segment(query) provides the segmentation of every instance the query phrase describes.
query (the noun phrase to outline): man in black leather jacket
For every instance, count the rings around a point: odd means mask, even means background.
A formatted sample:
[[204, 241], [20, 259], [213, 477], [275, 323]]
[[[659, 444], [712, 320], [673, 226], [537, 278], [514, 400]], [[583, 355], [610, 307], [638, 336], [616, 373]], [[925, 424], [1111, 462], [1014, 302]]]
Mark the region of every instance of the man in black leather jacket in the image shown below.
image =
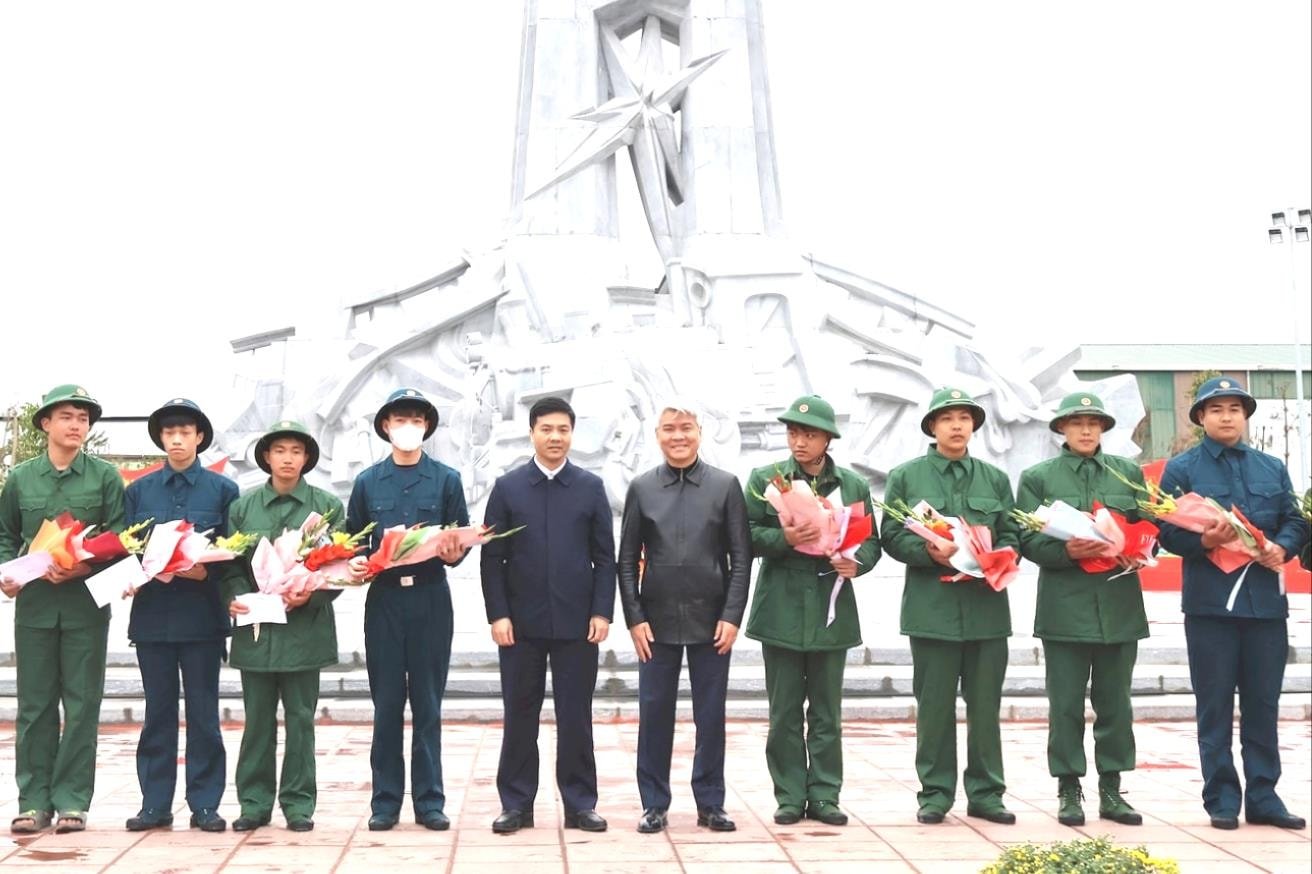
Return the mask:
[[655, 433], [667, 462], [636, 477], [629, 488], [624, 507], [619, 555], [620, 592], [624, 613], [639, 660], [639, 729], [637, 778], [644, 811], [637, 830], [648, 834], [664, 830], [670, 799], [670, 773], [677, 695], [683, 652], [687, 650], [696, 738], [691, 784], [698, 811], [698, 824], [714, 831], [734, 831], [735, 825], [724, 810], [725, 705], [731, 652], [747, 603], [751, 557], [750, 537], [742, 488], [736, 477], [698, 458], [701, 431], [696, 412], [679, 403], [663, 409]]

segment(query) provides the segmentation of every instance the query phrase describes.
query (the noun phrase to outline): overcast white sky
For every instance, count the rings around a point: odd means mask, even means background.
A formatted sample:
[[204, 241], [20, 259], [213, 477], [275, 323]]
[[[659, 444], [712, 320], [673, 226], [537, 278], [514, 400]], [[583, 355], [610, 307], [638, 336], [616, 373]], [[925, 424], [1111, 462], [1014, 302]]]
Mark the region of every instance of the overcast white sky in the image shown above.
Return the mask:
[[[412, 284], [433, 274], [449, 253], [498, 239], [508, 202], [522, 3], [518, 0], [451, 2], [47, 2], [0, 4], [0, 287], [4, 302], [0, 405], [35, 397], [55, 382], [81, 381], [124, 414], [142, 413], [175, 392], [206, 399], [230, 384], [228, 339], [298, 321], [300, 313]], [[869, 0], [763, 0], [777, 146], [786, 223], [801, 246], [964, 315], [990, 334], [1068, 332], [1079, 342], [1292, 342], [1295, 322], [1307, 327], [1309, 245], [1298, 250], [1301, 313], [1294, 308], [1288, 252], [1266, 244], [1270, 211], [1312, 205], [1312, 6], [1304, 0], [1063, 3], [1019, 2], [892, 3]]]

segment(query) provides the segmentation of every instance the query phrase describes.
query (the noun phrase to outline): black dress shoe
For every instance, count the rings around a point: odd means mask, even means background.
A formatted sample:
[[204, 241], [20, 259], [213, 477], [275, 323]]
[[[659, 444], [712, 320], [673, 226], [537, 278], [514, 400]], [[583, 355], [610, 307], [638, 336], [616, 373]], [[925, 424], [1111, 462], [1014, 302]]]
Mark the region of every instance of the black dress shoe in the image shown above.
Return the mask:
[[127, 820], [125, 824], [126, 830], [135, 832], [161, 828], [170, 828], [173, 823], [173, 814], [167, 810], [151, 809], [142, 809], [137, 815]]
[[637, 832], [645, 834], [657, 833], [664, 830], [667, 824], [667, 814], [664, 809], [652, 808], [644, 811], [637, 825]]
[[797, 824], [801, 819], [801, 811], [790, 807], [779, 807], [773, 815], [773, 819], [776, 824], [785, 825], [790, 825]]
[[945, 821], [945, 812], [935, 809], [926, 807], [922, 807], [918, 811], [916, 815], [917, 822], [921, 824], [940, 824]]
[[834, 802], [811, 802], [807, 807], [805, 815], [808, 819], [820, 821], [824, 824], [834, 826], [845, 826], [848, 822], [848, 817]]
[[492, 832], [500, 834], [511, 834], [522, 828], [530, 828], [534, 827], [533, 811], [526, 812], [513, 809], [506, 809], [494, 821], [492, 825]]
[[190, 818], [189, 827], [199, 829], [206, 832], [224, 832], [227, 827], [226, 821], [213, 809], [204, 808], [193, 812]]
[[450, 829], [450, 819], [441, 811], [432, 811], [416, 818], [416, 822], [427, 829], [437, 831], [444, 831]]
[[1236, 830], [1239, 826], [1238, 816], [1234, 815], [1214, 815], [1210, 817], [1210, 823], [1213, 828], [1224, 830]]
[[586, 810], [564, 814], [564, 828], [576, 828], [588, 832], [603, 832], [607, 830], [607, 821], [593, 810]]
[[[287, 819], [287, 830], [294, 832], [308, 832], [314, 830], [314, 823], [312, 819], [308, 817], [299, 817]], [[236, 828], [234, 823], [234, 829]]]
[[698, 812], [697, 826], [705, 827], [712, 831], [729, 832], [736, 830], [736, 825], [728, 816], [721, 806], [701, 808]]
[[379, 814], [375, 814], [370, 817], [367, 827], [369, 831], [386, 831], [390, 830], [396, 826], [399, 818], [395, 815]]
[[1300, 830], [1306, 828], [1306, 822], [1304, 818], [1291, 814], [1287, 810], [1273, 814], [1246, 814], [1245, 819], [1249, 824], [1260, 825], [1268, 825], [1286, 829]]
[[988, 808], [967, 808], [967, 815], [976, 818], [980, 818], [993, 823], [1010, 825], [1016, 822], [1016, 815], [1003, 806]]
[[262, 826], [268, 825], [271, 820], [270, 816], [257, 817], [242, 815], [237, 818], [232, 824], [232, 828], [234, 832], [242, 832], [251, 831]]

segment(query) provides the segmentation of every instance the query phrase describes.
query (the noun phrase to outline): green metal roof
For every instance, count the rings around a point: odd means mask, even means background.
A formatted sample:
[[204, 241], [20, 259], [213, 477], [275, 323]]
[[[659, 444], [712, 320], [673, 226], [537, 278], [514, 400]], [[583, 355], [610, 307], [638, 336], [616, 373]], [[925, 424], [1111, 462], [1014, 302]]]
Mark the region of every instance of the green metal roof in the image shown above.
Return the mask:
[[[1198, 371], [1210, 369], [1225, 371], [1293, 371], [1295, 367], [1295, 345], [1291, 344], [1090, 344], [1081, 346], [1081, 356], [1074, 366], [1075, 371]], [[1312, 346], [1303, 343], [1300, 363], [1306, 371], [1312, 362]]]

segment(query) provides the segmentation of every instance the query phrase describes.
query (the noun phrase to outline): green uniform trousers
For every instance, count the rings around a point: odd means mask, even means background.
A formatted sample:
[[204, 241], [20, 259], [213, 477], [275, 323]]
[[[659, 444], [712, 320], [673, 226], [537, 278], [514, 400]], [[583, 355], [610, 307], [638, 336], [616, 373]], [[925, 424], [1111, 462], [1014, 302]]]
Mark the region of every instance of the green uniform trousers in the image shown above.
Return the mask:
[[963, 781], [969, 807], [997, 808], [1005, 791], [1000, 728], [1001, 691], [1008, 661], [1007, 638], [955, 641], [910, 636], [913, 665], [913, 690], [917, 704], [916, 768], [922, 787], [917, 797], [919, 805], [947, 813], [954, 803], [957, 783], [956, 705], [958, 682], [966, 705], [967, 734], [966, 739], [967, 764]]
[[1096, 769], [1099, 775], [1134, 770], [1136, 761], [1131, 692], [1132, 673], [1137, 659], [1137, 641], [1118, 643], [1080, 643], [1043, 640], [1046, 686], [1049, 703], [1048, 761], [1050, 773], [1054, 777], [1085, 776], [1087, 765], [1084, 747], [1085, 711], [1085, 687], [1089, 685], [1089, 696], [1095, 715], [1093, 730]]
[[[101, 624], [70, 629], [15, 626], [18, 707], [16, 725], [15, 770], [20, 810], [87, 811], [93, 795], [98, 726], [105, 679], [108, 622]], [[61, 735], [59, 706], [63, 706], [63, 730]]]
[[[277, 789], [277, 799], [286, 818], [312, 817], [316, 806], [316, 780], [314, 722], [319, 690], [319, 668], [292, 672], [242, 671], [245, 723], [236, 770], [236, 787], [242, 815], [262, 819], [271, 814]], [[275, 754], [277, 743], [277, 708], [280, 697], [283, 705], [286, 736], [280, 785], [275, 780]]]
[[[769, 729], [766, 746], [767, 767], [771, 776], [778, 806], [802, 810], [808, 801], [838, 803], [843, 774], [841, 740], [841, 702], [846, 650], [800, 651], [768, 645], [762, 645], [769, 710]], [[804, 734], [804, 705], [806, 729]]]

